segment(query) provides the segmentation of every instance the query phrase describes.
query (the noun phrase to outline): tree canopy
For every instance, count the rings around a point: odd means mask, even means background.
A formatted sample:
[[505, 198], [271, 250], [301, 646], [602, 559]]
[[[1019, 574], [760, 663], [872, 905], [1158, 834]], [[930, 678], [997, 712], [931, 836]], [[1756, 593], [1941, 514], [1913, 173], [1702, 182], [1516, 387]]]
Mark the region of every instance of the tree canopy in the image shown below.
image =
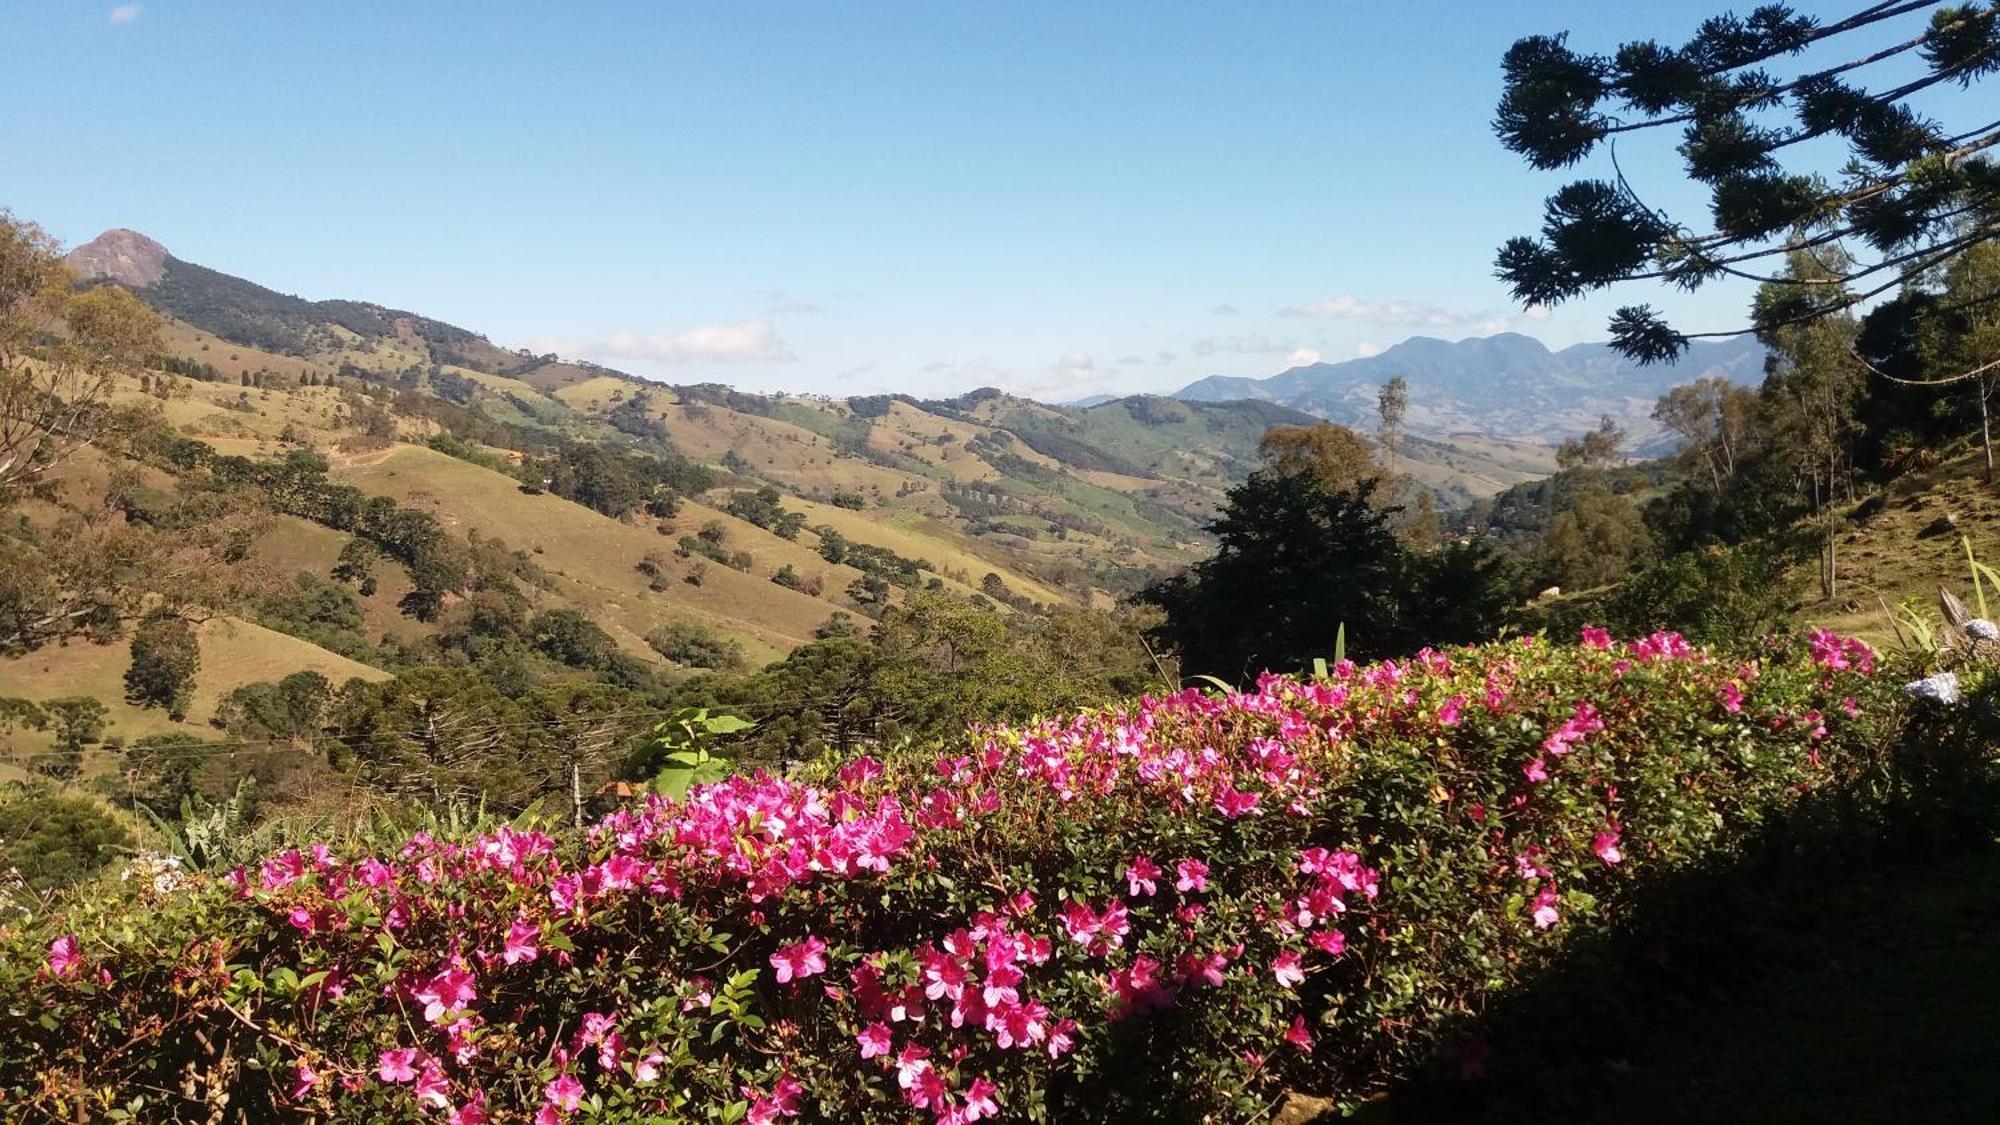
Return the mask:
[[1263, 470], [1229, 493], [1223, 514], [1209, 526], [1219, 543], [1214, 556], [1148, 588], [1140, 599], [1163, 610], [1166, 619], [1148, 633], [1179, 655], [1184, 671], [1242, 681], [1263, 670], [1295, 671], [1317, 657], [1332, 657], [1343, 625], [1350, 654], [1369, 657], [1407, 653], [1424, 644], [1452, 643], [1490, 634], [1505, 598], [1499, 561], [1481, 545], [1457, 546], [1425, 554], [1407, 549], [1390, 526], [1391, 513], [1376, 503], [1374, 481], [1334, 488], [1310, 469], [1294, 472]]
[[[1499, 252], [1496, 271], [1523, 303], [1551, 305], [1626, 281], [1661, 279], [1687, 291], [1727, 276], [1767, 283], [1794, 249], [1843, 251], [1826, 289], [1790, 285], [1783, 300], [1758, 303], [1753, 326], [1763, 332], [1853, 308], [2000, 236], [2000, 170], [1989, 154], [2000, 138], [1991, 103], [1964, 92], [2000, 68], [2000, 4], [1896, 0], [1867, 4], [1846, 18], [1825, 22], [1778, 3], [1707, 19], [1682, 46], [1634, 40], [1605, 55], [1572, 51], [1563, 35], [1537, 35], [1517, 41], [1504, 56], [1504, 90], [1494, 125], [1502, 142], [1537, 169], [1570, 168], [1603, 146], [1611, 148], [1612, 176], [1572, 182], [1548, 198], [1540, 236], [1511, 238]], [[1672, 215], [1642, 197], [1617, 164], [1616, 141], [1626, 134], [1677, 128], [1686, 176], [1710, 190], [1709, 217], [1695, 224]], [[1645, 363], [1684, 353], [1691, 337], [1737, 333], [1682, 333], [1649, 304], [1617, 309], [1610, 326], [1615, 348]], [[1928, 92], [1926, 106], [1948, 100], [1966, 119], [1939, 122], [1915, 107], [1911, 99]], [[1845, 148], [1845, 164], [1828, 173], [1811, 162], [1828, 144]]]

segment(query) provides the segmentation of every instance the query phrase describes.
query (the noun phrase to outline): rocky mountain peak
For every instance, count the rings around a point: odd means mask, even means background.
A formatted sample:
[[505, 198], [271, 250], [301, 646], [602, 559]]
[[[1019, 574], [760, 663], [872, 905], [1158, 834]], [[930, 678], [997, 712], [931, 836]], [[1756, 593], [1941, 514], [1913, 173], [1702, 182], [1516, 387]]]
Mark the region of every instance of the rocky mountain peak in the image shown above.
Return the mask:
[[106, 231], [87, 243], [72, 250], [66, 257], [67, 264], [85, 280], [106, 279], [133, 289], [147, 288], [159, 281], [165, 272], [169, 252], [160, 243], [137, 231], [120, 228]]

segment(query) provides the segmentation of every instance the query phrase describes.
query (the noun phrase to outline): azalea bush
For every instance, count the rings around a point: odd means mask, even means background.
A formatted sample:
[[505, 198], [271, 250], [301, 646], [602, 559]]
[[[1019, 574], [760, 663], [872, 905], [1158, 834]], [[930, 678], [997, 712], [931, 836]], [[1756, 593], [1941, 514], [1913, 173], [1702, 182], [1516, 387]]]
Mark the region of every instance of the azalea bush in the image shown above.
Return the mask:
[[1242, 694], [1186, 692], [1022, 726], [975, 731], [945, 749], [814, 765], [795, 776], [736, 776], [623, 809], [573, 835], [510, 827], [458, 837], [422, 833], [375, 852], [302, 845], [224, 875], [193, 874], [80, 898], [62, 912], [0, 936], [0, 1115], [9, 1120], [266, 1120], [293, 1116], [372, 1121], [889, 1121], [1250, 1119], [1290, 1090], [1356, 1102], [1417, 1061], [1486, 1004], [1619, 918], [1651, 881], [1710, 862], [1835, 792], [1866, 805], [1936, 784], [1977, 754], [1986, 686], [1973, 674], [1954, 708], [1907, 695], [1862, 643], [1825, 633], [1745, 659], [1716, 657], [1666, 633], [1623, 644], [1589, 629], [1575, 646], [1523, 641], [1438, 652], [1303, 679], [1267, 677]]

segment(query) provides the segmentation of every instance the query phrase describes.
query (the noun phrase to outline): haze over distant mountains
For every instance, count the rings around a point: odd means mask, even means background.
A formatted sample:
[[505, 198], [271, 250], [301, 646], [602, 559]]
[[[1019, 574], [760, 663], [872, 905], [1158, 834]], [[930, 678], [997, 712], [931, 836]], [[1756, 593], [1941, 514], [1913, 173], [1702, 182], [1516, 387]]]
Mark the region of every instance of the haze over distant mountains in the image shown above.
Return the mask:
[[[1627, 427], [1635, 453], [1659, 452], [1661, 429], [1649, 418], [1656, 398], [1673, 386], [1713, 374], [1751, 385], [1761, 380], [1765, 349], [1752, 338], [1697, 342], [1678, 364], [1641, 367], [1602, 344], [1580, 344], [1553, 351], [1526, 334], [1506, 333], [1454, 341], [1414, 336], [1375, 356], [1295, 367], [1267, 379], [1214, 375], [1185, 386], [1171, 397], [1190, 402], [1214, 403], [1247, 400], [1280, 406], [1371, 431], [1376, 423], [1376, 392], [1385, 381], [1399, 374], [1409, 382], [1408, 431], [1425, 438], [1484, 435], [1507, 442], [1552, 445], [1591, 428], [1607, 413]], [[332, 341], [319, 339], [330, 326], [373, 337], [399, 326], [430, 342], [437, 358], [498, 372], [518, 370], [523, 356], [500, 349], [472, 332], [411, 313], [353, 300], [308, 301], [175, 258], [157, 242], [134, 230], [112, 230], [73, 251], [68, 260], [84, 277], [109, 279], [140, 292], [163, 311], [232, 340], [289, 354], [304, 354]], [[555, 363], [566, 378], [587, 378], [605, 368]], [[1098, 394], [1062, 406], [1081, 411], [1118, 400]]]
[[1409, 382], [1408, 430], [1432, 436], [1477, 433], [1518, 441], [1553, 443], [1591, 428], [1607, 413], [1625, 425], [1637, 450], [1656, 445], [1661, 428], [1649, 418], [1656, 399], [1671, 387], [1714, 374], [1751, 386], [1762, 380], [1765, 349], [1753, 338], [1696, 342], [1679, 363], [1641, 366], [1600, 343], [1578, 344], [1553, 352], [1536, 339], [1513, 332], [1452, 342], [1415, 336], [1377, 355], [1341, 362], [1304, 365], [1264, 379], [1212, 375], [1175, 392], [1183, 400], [1209, 402], [1252, 399], [1276, 403], [1367, 430], [1375, 426], [1377, 389], [1395, 375]]

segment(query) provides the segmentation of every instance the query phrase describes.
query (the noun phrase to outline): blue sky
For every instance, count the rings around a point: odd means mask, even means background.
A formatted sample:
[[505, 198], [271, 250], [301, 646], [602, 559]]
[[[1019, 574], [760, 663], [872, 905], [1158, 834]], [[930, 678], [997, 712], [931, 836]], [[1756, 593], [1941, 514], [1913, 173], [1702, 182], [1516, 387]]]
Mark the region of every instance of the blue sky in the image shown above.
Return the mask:
[[[0, 37], [17, 46], [0, 78], [0, 203], [74, 244], [116, 225], [144, 230], [181, 257], [309, 297], [353, 297], [412, 309], [484, 332], [498, 342], [596, 359], [653, 378], [825, 393], [952, 393], [990, 383], [1053, 400], [1099, 391], [1169, 390], [1206, 374], [1268, 375], [1310, 357], [1348, 358], [1408, 337], [1525, 330], [1556, 346], [1599, 337], [1612, 305], [1653, 299], [1692, 328], [1734, 327], [1748, 295], [1732, 287], [1690, 296], [1636, 289], [1532, 315], [1512, 306], [1490, 271], [1496, 246], [1531, 229], [1562, 174], [1533, 172], [1491, 137], [1501, 52], [1519, 35], [1566, 29], [1592, 50], [1644, 35], [1679, 41], [1713, 7], [1696, 3], [935, 4], [234, 3], [223, 0], [13, 0], [0, 9]], [[1657, 204], [1698, 216], [1698, 201], [1675, 184], [1669, 137], [1620, 153]]]

